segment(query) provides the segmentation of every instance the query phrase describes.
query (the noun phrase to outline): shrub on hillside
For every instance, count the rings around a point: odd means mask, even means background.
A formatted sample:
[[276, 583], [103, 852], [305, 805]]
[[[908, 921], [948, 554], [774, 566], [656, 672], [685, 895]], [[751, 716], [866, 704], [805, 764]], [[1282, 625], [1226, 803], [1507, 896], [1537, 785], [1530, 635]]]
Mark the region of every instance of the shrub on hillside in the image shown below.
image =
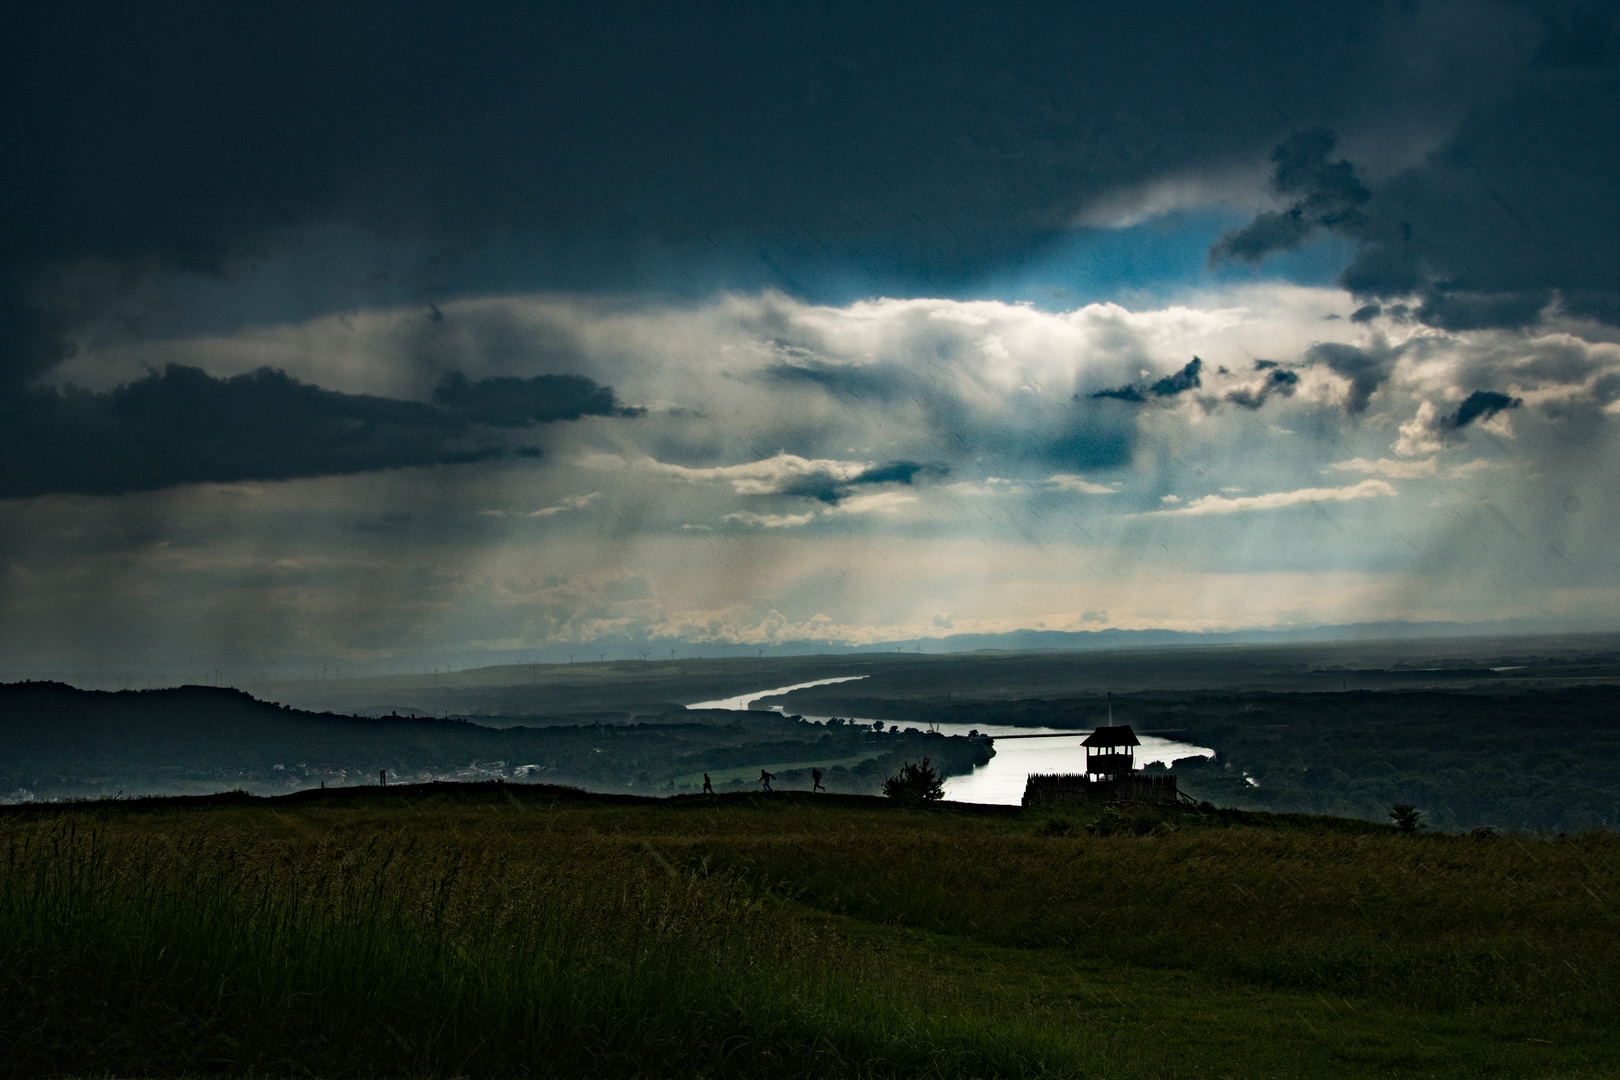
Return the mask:
[[1048, 817], [1035, 828], [1036, 835], [1054, 837], [1069, 835], [1073, 829], [1073, 822], [1056, 817]]
[[1133, 835], [1163, 835], [1174, 830], [1172, 826], [1151, 808], [1141, 807], [1128, 814], [1113, 805], [1104, 809], [1097, 819], [1087, 826], [1087, 831], [1096, 836]]
[[898, 772], [883, 782], [883, 795], [903, 801], [927, 801], [943, 799], [942, 777], [934, 770], [928, 757], [924, 757], [920, 763], [912, 762], [904, 764]]
[[1415, 832], [1422, 827], [1421, 822], [1422, 812], [1412, 804], [1406, 803], [1399, 803], [1390, 807], [1388, 815], [1395, 827], [1402, 832]]

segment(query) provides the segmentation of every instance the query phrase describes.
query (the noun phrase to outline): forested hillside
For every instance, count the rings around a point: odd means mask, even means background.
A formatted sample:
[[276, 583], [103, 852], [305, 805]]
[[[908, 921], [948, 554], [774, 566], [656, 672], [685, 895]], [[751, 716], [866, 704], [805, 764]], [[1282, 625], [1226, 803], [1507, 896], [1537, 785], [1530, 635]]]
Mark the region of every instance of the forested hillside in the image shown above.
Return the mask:
[[396, 781], [505, 778], [647, 794], [696, 789], [705, 770], [719, 786], [743, 787], [765, 767], [778, 775], [777, 786], [810, 786], [809, 768], [821, 767], [829, 789], [870, 794], [903, 762], [927, 756], [946, 774], [967, 772], [994, 753], [986, 740], [803, 721], [768, 712], [678, 711], [639, 718], [638, 723], [491, 728], [461, 720], [396, 716], [372, 718], [309, 713], [256, 700], [242, 691], [194, 686], [167, 690], [96, 692], [38, 682], [0, 685], [0, 794], [10, 800], [215, 791], [238, 787], [263, 793], [309, 787], [378, 783], [383, 769]]
[[[1287, 812], [1327, 813], [1381, 820], [1392, 803], [1414, 803], [1432, 826], [1465, 830], [1483, 826], [1558, 832], [1620, 825], [1620, 686], [1599, 684], [1560, 689], [1522, 686], [1462, 691], [1354, 690], [1335, 692], [1160, 693], [1116, 694], [1112, 700], [1115, 721], [1217, 751], [1217, 759], [1189, 758], [1174, 766], [1183, 790], [1217, 805]], [[1106, 722], [1108, 701], [1101, 695], [985, 700], [855, 697], [866, 684], [856, 683], [797, 692], [786, 699], [797, 710], [844, 708], [854, 714], [910, 724], [926, 719], [983, 725], [1004, 724], [1084, 729]]]

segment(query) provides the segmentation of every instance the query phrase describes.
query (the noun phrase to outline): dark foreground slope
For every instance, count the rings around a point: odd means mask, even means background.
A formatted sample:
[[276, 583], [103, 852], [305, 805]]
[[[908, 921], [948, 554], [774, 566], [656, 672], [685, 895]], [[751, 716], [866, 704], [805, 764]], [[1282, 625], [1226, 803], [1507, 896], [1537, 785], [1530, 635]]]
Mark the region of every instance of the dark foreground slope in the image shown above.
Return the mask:
[[495, 784], [427, 790], [306, 792], [283, 799], [110, 803], [0, 810], [0, 1075], [634, 1076], [1333, 1076], [1610, 1076], [1620, 1069], [1620, 840], [1604, 832], [1568, 838], [1408, 836], [1356, 822], [1181, 813], [1101, 836], [1092, 818], [953, 806], [907, 808], [851, 797], [741, 795], [656, 801]]
[[237, 787], [261, 792], [378, 782], [381, 769], [396, 781], [483, 778], [542, 780], [604, 790], [671, 793], [695, 788], [706, 770], [724, 785], [730, 775], [769, 766], [785, 784], [809, 786], [808, 768], [821, 766], [832, 789], [870, 793], [902, 762], [928, 756], [947, 773], [969, 771], [993, 752], [985, 741], [810, 723], [761, 712], [672, 712], [634, 724], [491, 728], [459, 720], [392, 716], [373, 718], [308, 713], [256, 700], [241, 691], [204, 687], [114, 692], [83, 691], [56, 683], [0, 684], [0, 798], [27, 799], [219, 791]]

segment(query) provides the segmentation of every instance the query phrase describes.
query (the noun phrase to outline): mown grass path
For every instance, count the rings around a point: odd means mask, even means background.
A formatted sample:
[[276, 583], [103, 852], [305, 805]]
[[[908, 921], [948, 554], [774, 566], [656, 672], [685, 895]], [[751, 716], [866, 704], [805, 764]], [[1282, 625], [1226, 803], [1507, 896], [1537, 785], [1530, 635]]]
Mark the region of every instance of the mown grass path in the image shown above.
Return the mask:
[[945, 805], [910, 809], [871, 799], [791, 795], [637, 800], [510, 785], [312, 793], [284, 800], [194, 800], [15, 810], [0, 817], [0, 1074], [510, 1076], [1609, 1076], [1619, 1074], [1620, 836], [1404, 836], [1360, 822], [1234, 815], [1143, 820], [1115, 836], [1088, 833], [1091, 817]]

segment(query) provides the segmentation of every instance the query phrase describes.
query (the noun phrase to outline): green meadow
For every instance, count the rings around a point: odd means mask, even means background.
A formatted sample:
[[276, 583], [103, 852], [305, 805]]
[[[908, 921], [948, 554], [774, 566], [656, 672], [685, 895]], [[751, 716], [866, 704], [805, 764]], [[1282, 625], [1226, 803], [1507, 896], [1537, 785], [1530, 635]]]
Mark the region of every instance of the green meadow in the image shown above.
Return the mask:
[[13, 808], [0, 815], [0, 1067], [5, 1076], [501, 1076], [978, 1077], [1611, 1076], [1620, 1073], [1620, 836], [1598, 832], [1567, 836], [1410, 834], [1347, 819], [1173, 810], [1099, 820], [1096, 811], [1044, 812], [792, 793], [635, 800], [533, 786], [489, 784]]

